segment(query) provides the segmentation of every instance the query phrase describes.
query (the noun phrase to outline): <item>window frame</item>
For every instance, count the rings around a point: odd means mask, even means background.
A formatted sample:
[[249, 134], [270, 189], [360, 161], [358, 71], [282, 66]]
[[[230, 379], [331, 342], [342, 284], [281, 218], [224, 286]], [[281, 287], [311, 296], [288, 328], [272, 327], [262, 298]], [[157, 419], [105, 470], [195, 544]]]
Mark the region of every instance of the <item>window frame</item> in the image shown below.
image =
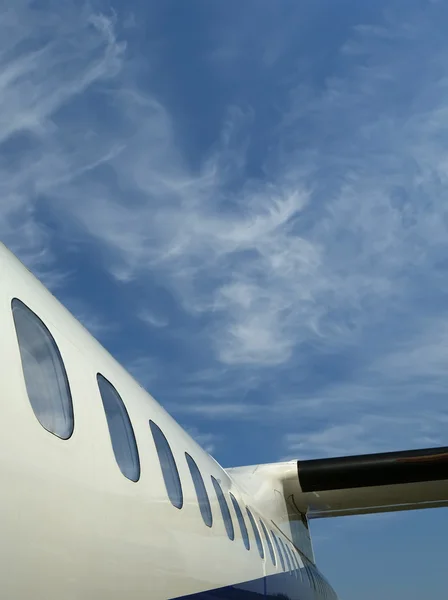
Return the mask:
[[228, 538], [232, 541], [235, 539], [235, 535], [234, 526], [230, 511], [225, 495], [219, 482], [212, 474], [211, 479], [220, 508], [222, 517]]
[[306, 571], [307, 569], [308, 576], [310, 580], [311, 586], [315, 591], [318, 591], [317, 582], [314, 576], [313, 570], [311, 564], [311, 563], [305, 565]]
[[250, 543], [248, 531], [247, 526], [245, 522], [243, 513], [239, 504], [235, 496], [230, 491], [229, 493], [233, 506], [234, 510], [236, 514], [240, 529], [244, 545], [247, 550], [250, 550]]
[[[97, 371], [96, 378], [97, 386], [101, 399], [109, 433], [109, 437], [116, 463], [124, 477], [135, 484], [140, 480], [141, 472], [141, 466], [138, 446], [132, 422], [129, 415], [127, 408], [121, 396], [115, 386], [101, 373]], [[106, 408], [105, 397], [102, 390], [102, 384], [104, 384], [115, 400], [115, 406], [119, 408], [121, 419], [127, 434], [127, 438], [130, 451], [137, 474], [131, 477], [126, 473], [126, 469], [122, 462], [120, 462], [116, 436], [112, 432], [110, 414]]]
[[292, 552], [293, 558], [296, 565], [298, 577], [303, 581], [303, 579], [300, 564], [298, 558], [298, 552], [295, 547], [293, 547]]
[[297, 579], [298, 577], [296, 563], [294, 559], [293, 553], [289, 544], [287, 542], [286, 544], [286, 549], [288, 554], [289, 554], [291, 565], [292, 572], [296, 578]]
[[275, 546], [277, 550], [277, 553], [279, 557], [281, 566], [283, 571], [286, 572], [286, 567], [285, 560], [282, 553], [280, 545], [279, 540], [273, 531], [271, 529], [271, 534], [274, 541]]
[[292, 564], [291, 566], [289, 555], [288, 557], [287, 547], [286, 545], [280, 537], [279, 540], [279, 541], [285, 556], [286, 563], [288, 567], [288, 571], [291, 576], [292, 574]]
[[[169, 443], [167, 438], [161, 428], [150, 418], [149, 424], [154, 444], [157, 454], [159, 460], [159, 464], [164, 482], [166, 491], [171, 504], [177, 509], [181, 510], [184, 502], [182, 484], [174, 454]], [[162, 448], [158, 442], [159, 440], [163, 443], [166, 454], [162, 455], [161, 450]], [[168, 465], [163, 461], [168, 456]], [[174, 483], [174, 494], [171, 484]], [[170, 473], [171, 478], [168, 477]]]
[[[65, 441], [71, 438], [74, 432], [75, 422], [73, 400], [68, 376], [64, 361], [58, 345], [50, 330], [41, 318], [22, 301], [14, 296], [11, 301], [11, 311], [19, 352], [22, 374], [29, 403], [36, 418], [43, 429], [58, 438]], [[61, 393], [60, 380], [57, 381], [59, 406], [60, 410], [59, 415], [63, 415], [64, 421], [68, 426], [65, 432], [57, 431], [57, 427], [50, 427], [41, 420], [42, 410], [39, 414], [39, 408], [33, 393], [30, 394], [32, 379], [32, 374], [26, 364], [25, 352], [29, 354], [38, 365], [40, 370], [39, 374], [45, 378], [49, 374], [43, 371], [42, 362], [38, 361], [26, 344], [31, 340], [26, 340], [24, 332], [20, 333], [20, 325], [25, 322], [20, 320], [19, 314], [30, 320], [35, 329], [34, 334], [38, 331], [41, 339], [45, 341], [46, 348], [53, 363], [53, 368], [62, 379], [65, 394]], [[54, 365], [57, 364], [58, 370]]]
[[[185, 452], [185, 456], [195, 490], [199, 508], [204, 523], [207, 527], [211, 528], [213, 524], [213, 516], [210, 501], [203, 477], [197, 464], [193, 458], [189, 453]], [[195, 474], [199, 478], [195, 480]]]
[[322, 595], [324, 595], [325, 591], [325, 588], [323, 580], [319, 571], [316, 566], [315, 568], [314, 566], [314, 573], [318, 581], [319, 590]]
[[274, 547], [270, 538], [269, 532], [267, 527], [264, 523], [262, 519], [260, 517], [259, 521], [261, 525], [267, 544], [269, 552], [273, 566], [277, 567], [277, 564]]
[[261, 535], [257, 526], [256, 521], [251, 511], [247, 505], [246, 507], [246, 511], [254, 533], [255, 542], [261, 559], [264, 560], [265, 556], [264, 548], [262, 540]]

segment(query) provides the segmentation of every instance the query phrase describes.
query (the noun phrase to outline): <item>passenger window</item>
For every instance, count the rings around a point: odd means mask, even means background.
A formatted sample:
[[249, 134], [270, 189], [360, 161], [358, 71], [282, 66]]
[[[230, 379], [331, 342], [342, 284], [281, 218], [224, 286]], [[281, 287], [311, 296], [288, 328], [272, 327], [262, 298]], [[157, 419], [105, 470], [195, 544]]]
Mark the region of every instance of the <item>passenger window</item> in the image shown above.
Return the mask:
[[266, 527], [263, 522], [260, 518], [260, 523], [267, 543], [271, 559], [272, 562], [275, 567], [276, 563], [275, 555], [271, 540]]
[[304, 566], [309, 582], [310, 587], [315, 589], [315, 584], [314, 579], [311, 574], [309, 566], [305, 563], [305, 566]]
[[244, 519], [243, 514], [237, 501], [233, 494], [229, 492], [235, 511], [239, 524], [244, 544], [247, 550], [250, 550], [250, 545], [247, 528]]
[[283, 555], [281, 551], [279, 542], [277, 539], [277, 538], [273, 532], [271, 530], [272, 538], [273, 538], [280, 561], [283, 571], [285, 571], [286, 570]]
[[234, 540], [234, 529], [232, 520], [231, 516], [226, 499], [219, 483], [212, 475], [211, 477], [212, 483], [214, 487], [220, 507], [223, 519], [227, 534], [230, 540]]
[[314, 574], [319, 592], [322, 592], [322, 585], [319, 573], [313, 568]]
[[124, 476], [135, 482], [139, 480], [140, 474], [140, 462], [134, 432], [125, 406], [119, 394], [110, 382], [104, 378], [101, 374], [97, 374], [97, 381], [105, 413], [110, 435], [112, 446], [117, 463]]
[[297, 572], [296, 565], [294, 559], [293, 554], [288, 544], [286, 547], [290, 560], [292, 571], [293, 571], [296, 578], [298, 577]]
[[326, 581], [322, 578], [321, 579], [321, 580], [323, 588], [323, 594], [325, 598], [328, 598], [328, 589]]
[[192, 457], [187, 453], [185, 453], [186, 460], [191, 474], [197, 497], [200, 510], [204, 523], [209, 527], [211, 527], [213, 521], [211, 508], [209, 499], [201, 473]]
[[308, 574], [311, 584], [315, 591], [318, 591], [317, 583], [311, 564], [310, 564], [306, 566]]
[[181, 509], [183, 505], [183, 495], [181, 483], [176, 463], [168, 441], [160, 428], [150, 419], [149, 423], [153, 437], [157, 452], [166, 488], [169, 499], [174, 507]]
[[293, 548], [292, 553], [293, 559], [296, 566], [297, 571], [296, 572], [298, 576], [302, 581], [302, 574], [300, 568], [299, 559], [298, 561], [298, 556], [294, 549]]
[[318, 582], [319, 586], [321, 590], [322, 592], [323, 590], [324, 585], [323, 584], [323, 580], [319, 572], [316, 568], [315, 571], [315, 572]]
[[247, 506], [246, 509], [254, 534], [255, 539], [259, 554], [262, 559], [264, 558], [264, 550], [260, 534], [254, 518], [249, 508]]
[[74, 420], [72, 399], [68, 379], [61, 355], [54, 339], [45, 324], [29, 309], [19, 299], [12, 299], [12, 311], [20, 353], [23, 373], [28, 397], [32, 408], [39, 422], [46, 430], [62, 439], [67, 439], [72, 435], [74, 427]]
[[302, 571], [302, 577], [304, 581], [306, 580], [309, 586], [312, 587], [312, 584], [307, 567], [305, 562]]
[[321, 592], [324, 596], [326, 595], [325, 592], [325, 583], [321, 575], [317, 570], [316, 572], [317, 574]]
[[292, 566], [290, 562], [290, 559], [288, 555], [287, 549], [284, 544], [282, 539], [279, 539], [283, 552], [285, 557], [288, 570], [291, 576], [292, 574]]

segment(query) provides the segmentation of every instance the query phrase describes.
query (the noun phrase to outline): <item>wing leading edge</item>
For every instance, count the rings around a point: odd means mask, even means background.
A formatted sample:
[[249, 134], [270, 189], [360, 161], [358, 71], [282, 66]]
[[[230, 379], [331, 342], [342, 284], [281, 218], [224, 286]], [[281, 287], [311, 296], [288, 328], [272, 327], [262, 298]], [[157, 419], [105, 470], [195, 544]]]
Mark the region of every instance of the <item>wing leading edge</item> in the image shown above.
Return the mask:
[[448, 506], [448, 447], [331, 458], [298, 461], [298, 484], [292, 492], [298, 509], [306, 514], [308, 518], [320, 518], [441, 507]]

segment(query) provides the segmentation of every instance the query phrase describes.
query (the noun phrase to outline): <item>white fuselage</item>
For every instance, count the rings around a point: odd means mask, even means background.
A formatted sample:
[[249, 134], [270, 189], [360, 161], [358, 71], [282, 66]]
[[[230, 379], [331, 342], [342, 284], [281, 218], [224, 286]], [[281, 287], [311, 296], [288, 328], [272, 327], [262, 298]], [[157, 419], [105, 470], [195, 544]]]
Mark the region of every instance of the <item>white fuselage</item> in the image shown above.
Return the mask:
[[[289, 581], [288, 586], [297, 591], [285, 592], [286, 597], [313, 598], [319, 593], [310, 588], [302, 572], [284, 573], [277, 556], [276, 567], [271, 563], [263, 534], [264, 558], [257, 551], [253, 531], [245, 513], [251, 548], [245, 549], [232, 504], [228, 502], [235, 528], [235, 541], [229, 541], [210, 476], [220, 481], [225, 494], [233, 493], [243, 510], [248, 506], [257, 520], [262, 519], [270, 531], [275, 530], [303, 566], [303, 558], [292, 544], [284, 499], [275, 498], [272, 485], [262, 486], [255, 493], [245, 490], [243, 481], [231, 476], [208, 455], [6, 248], [0, 244], [0, 378], [1, 502], [1, 527], [2, 531], [0, 592], [4, 600], [139, 600], [176, 598], [205, 591], [260, 580], [260, 596], [269, 596], [266, 578], [277, 575]], [[61, 439], [41, 426], [29, 401], [11, 308], [12, 298], [17, 298], [41, 319], [53, 336], [65, 365], [73, 402], [74, 429], [70, 439]], [[139, 454], [141, 473], [137, 482], [127, 479], [118, 468], [97, 383], [97, 373], [102, 374], [118, 391], [127, 409], [134, 431]], [[182, 509], [175, 508], [169, 500], [157, 453], [149, 426], [150, 419], [155, 422], [169, 441], [181, 479], [184, 500]], [[213, 517], [213, 527], [205, 526], [200, 514], [196, 492], [185, 458], [185, 451], [192, 456], [202, 474], [210, 501]]]

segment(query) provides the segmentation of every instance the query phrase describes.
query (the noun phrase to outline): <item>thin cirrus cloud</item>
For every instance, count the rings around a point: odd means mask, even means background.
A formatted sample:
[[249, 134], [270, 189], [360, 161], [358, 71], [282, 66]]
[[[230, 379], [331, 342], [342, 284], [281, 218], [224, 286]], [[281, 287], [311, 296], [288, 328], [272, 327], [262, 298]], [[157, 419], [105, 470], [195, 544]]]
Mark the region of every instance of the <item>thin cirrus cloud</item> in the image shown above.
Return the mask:
[[[282, 452], [343, 452], [359, 446], [385, 447], [396, 434], [378, 435], [383, 426], [375, 417], [382, 412], [395, 423], [406, 405], [406, 424], [402, 441], [441, 439], [434, 414], [444, 415], [443, 391], [447, 386], [445, 320], [447, 229], [447, 87], [446, 46], [441, 3], [383, 12], [374, 25], [353, 22], [335, 46], [332, 62], [320, 79], [308, 76], [319, 57], [294, 45], [306, 23], [306, 14], [290, 11], [288, 19], [298, 25], [287, 29], [288, 39], [279, 39], [280, 26], [269, 28], [268, 12], [261, 10], [267, 51], [259, 54], [247, 47], [243, 61], [237, 61], [251, 18], [237, 19], [240, 29], [213, 22], [218, 35], [203, 44], [209, 70], [203, 79], [221, 76], [226, 103], [215, 122], [214, 142], [194, 151], [189, 141], [185, 103], [175, 101], [156, 65], [166, 59], [157, 40], [138, 47], [139, 11], [100, 14], [67, 2], [43, 14], [31, 2], [19, 1], [13, 11], [0, 4], [0, 111], [0, 231], [2, 238], [44, 279], [63, 271], [56, 249], [67, 242], [94, 247], [97, 264], [111, 276], [117, 289], [136, 289], [135, 318], [165, 332], [173, 326], [173, 311], [187, 323], [178, 356], [197, 356], [196, 377], [183, 373], [171, 384], [179, 387], [177, 400], [166, 382], [166, 397], [176, 413], [210, 419], [221, 416], [256, 420], [269, 415], [284, 431], [287, 415], [301, 415], [304, 438], [286, 430]], [[148, 310], [149, 286], [155, 283], [169, 291], [173, 303], [162, 317]], [[416, 420], [422, 396], [430, 403], [426, 422], [431, 431], [422, 431]], [[318, 46], [327, 40], [325, 28], [313, 10], [312, 17]], [[266, 98], [243, 87], [245, 80], [265, 82]], [[147, 359], [133, 357], [132, 370], [145, 378]], [[191, 91], [202, 92], [191, 61]], [[150, 58], [145, 66], [135, 57], [143, 52]], [[216, 378], [201, 377], [201, 373], [216, 373]]]
[[46, 11], [40, 10], [31, 2], [20, 0], [13, 6], [3, 2], [0, 6], [1, 20], [0, 64], [2, 74], [0, 78], [0, 231], [1, 239], [52, 287], [59, 287], [66, 276], [55, 263], [51, 250], [51, 234], [38, 212], [46, 189], [72, 177], [74, 165], [68, 153], [72, 140], [64, 139], [59, 125], [54, 122], [54, 115], [70, 100], [82, 94], [97, 81], [116, 73], [124, 45], [113, 43], [111, 23], [107, 18], [77, 9], [74, 4], [66, 3], [62, 11], [55, 11], [57, 3], [48, 3]]
[[140, 320], [152, 327], [158, 328], [162, 328], [167, 326], [169, 322], [167, 318], [155, 313], [145, 309], [139, 315]]

